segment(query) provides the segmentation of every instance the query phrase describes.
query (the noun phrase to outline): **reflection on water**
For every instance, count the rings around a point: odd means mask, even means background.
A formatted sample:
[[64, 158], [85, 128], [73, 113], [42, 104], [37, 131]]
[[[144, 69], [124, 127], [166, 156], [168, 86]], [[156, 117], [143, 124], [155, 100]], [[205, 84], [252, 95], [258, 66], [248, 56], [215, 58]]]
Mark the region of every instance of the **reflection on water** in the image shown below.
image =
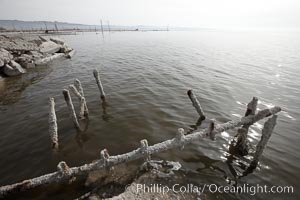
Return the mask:
[[0, 80], [0, 105], [4, 105], [16, 103], [18, 101], [19, 101], [22, 96], [22, 92], [29, 86], [32, 84], [36, 83], [43, 79], [47, 74], [49, 74], [51, 69], [44, 66], [45, 67], [40, 67], [30, 70], [28, 70], [28, 73], [19, 76], [6, 78], [3, 78], [3, 80]]
[[[192, 145], [187, 145], [183, 151], [173, 150], [156, 155], [155, 158], [179, 161], [183, 167], [183, 172], [191, 182], [201, 184], [251, 184], [272, 185], [277, 184], [299, 187], [300, 146], [298, 121], [300, 116], [299, 103], [300, 94], [299, 63], [300, 41], [297, 33], [201, 31], [202, 32], [135, 32], [114, 33], [102, 39], [101, 35], [89, 34], [70, 36], [63, 36], [77, 51], [76, 56], [70, 60], [62, 60], [49, 66], [15, 79], [5, 80], [5, 86], [1, 86], [0, 145], [0, 165], [1, 185], [7, 184], [55, 171], [57, 163], [63, 159], [70, 166], [77, 166], [97, 159], [101, 149], [107, 148], [111, 155], [121, 154], [137, 148], [140, 140], [147, 139], [150, 145], [174, 137], [178, 128], [183, 128], [188, 133], [208, 124], [198, 119], [198, 115], [185, 92], [191, 88], [197, 96], [207, 116], [221, 123], [244, 115], [247, 103], [256, 95], [259, 99], [259, 109], [277, 105], [283, 108], [274, 131], [257, 169], [248, 174], [244, 174], [255, 147], [259, 139], [263, 122], [255, 123], [249, 131], [249, 139], [252, 145], [249, 157], [243, 158], [237, 156], [229, 150], [236, 130], [227, 131], [213, 141], [209, 139], [194, 141]], [[61, 93], [62, 89], [73, 83], [75, 78], [81, 80], [90, 114], [89, 121], [79, 121], [86, 128], [78, 133], [71, 122], [65, 102]], [[55, 98], [60, 148], [56, 153], [52, 153], [48, 131], [48, 100], [50, 96]], [[102, 103], [93, 73], [94, 68], [99, 70], [107, 99], [107, 103]], [[54, 189], [40, 190], [37, 199], [45, 199], [46, 194], [51, 193], [62, 198], [65, 189], [59, 186]], [[246, 194], [227, 195], [207, 194], [213, 199], [251, 198]], [[67, 190], [77, 194], [85, 188], [79, 184]], [[271, 198], [263, 194], [256, 194], [255, 199]], [[79, 109], [79, 101], [74, 101], [75, 108]], [[298, 193], [292, 197], [300, 197]]]
[[108, 114], [107, 109], [109, 106], [108, 102], [105, 100], [101, 103], [103, 113], [102, 118], [104, 121], [108, 122], [112, 117]]

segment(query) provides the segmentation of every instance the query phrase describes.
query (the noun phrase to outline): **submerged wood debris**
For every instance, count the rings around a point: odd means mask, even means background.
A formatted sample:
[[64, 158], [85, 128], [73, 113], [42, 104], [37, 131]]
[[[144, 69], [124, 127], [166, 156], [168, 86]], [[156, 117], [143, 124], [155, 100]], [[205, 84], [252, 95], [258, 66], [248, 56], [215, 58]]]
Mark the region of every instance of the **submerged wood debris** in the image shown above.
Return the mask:
[[49, 38], [44, 37], [40, 36], [26, 35], [0, 35], [0, 75], [11, 76], [16, 76], [21, 74], [26, 73], [27, 69], [34, 68], [40, 65], [45, 65], [53, 60], [63, 57], [70, 58], [74, 55], [75, 51], [66, 44], [62, 39], [53, 37]]
[[[276, 106], [256, 112], [258, 98], [254, 97], [248, 105], [245, 116], [238, 119], [229, 121], [225, 123], [220, 124], [213, 120], [207, 118], [196, 96], [190, 89], [187, 93], [200, 118], [200, 124], [203, 123], [198, 129], [188, 133], [180, 127], [176, 133], [174, 130], [174, 138], [155, 144], [149, 145], [146, 139], [141, 140], [140, 147], [130, 152], [119, 155], [110, 155], [106, 149], [100, 150], [99, 159], [91, 163], [76, 167], [69, 167], [63, 160], [58, 164], [57, 171], [52, 173], [10, 185], [0, 187], [0, 198], [14, 192], [26, 190], [40, 186], [55, 183], [67, 182], [71, 180], [74, 181], [76, 177], [88, 174], [97, 170], [105, 170], [108, 172], [112, 170], [114, 166], [130, 162], [139, 159], [144, 158], [147, 163], [151, 162], [151, 155], [166, 151], [173, 148], [183, 149], [185, 145], [190, 144], [197, 140], [203, 140], [206, 138], [214, 140], [216, 135], [230, 129], [238, 128], [238, 140], [236, 147], [241, 150], [242, 156], [247, 154], [247, 133], [250, 126], [264, 118], [268, 118], [264, 125], [262, 132], [262, 137], [257, 147], [253, 160], [249, 165], [249, 170], [255, 169], [258, 163], [260, 157], [271, 135], [277, 120], [277, 113], [281, 111], [281, 108]], [[58, 148], [58, 139], [56, 119], [54, 103], [54, 99], [50, 97], [49, 131], [53, 147]], [[79, 80], [76, 78], [74, 84], [69, 87], [76, 96], [81, 101], [80, 118], [88, 116], [87, 104], [84, 97], [83, 89]], [[81, 130], [69, 91], [64, 88], [63, 94], [70, 112], [71, 117], [75, 127], [79, 132]], [[94, 70], [93, 74], [99, 88], [101, 99], [105, 102], [105, 95], [98, 71]]]
[[58, 130], [57, 123], [57, 119], [55, 111], [55, 105], [54, 98], [49, 98], [49, 105], [50, 103], [49, 110], [49, 132], [52, 142], [52, 147], [56, 149], [58, 149], [58, 137], [57, 128]]

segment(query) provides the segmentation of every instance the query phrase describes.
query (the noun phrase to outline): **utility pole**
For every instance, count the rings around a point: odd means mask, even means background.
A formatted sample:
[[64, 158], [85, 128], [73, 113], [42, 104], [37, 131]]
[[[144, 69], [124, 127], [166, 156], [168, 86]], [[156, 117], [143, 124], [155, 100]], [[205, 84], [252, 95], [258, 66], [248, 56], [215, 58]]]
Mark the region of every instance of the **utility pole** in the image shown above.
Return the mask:
[[44, 22], [46, 30], [45, 29], [45, 33], [48, 33], [48, 28], [46, 22]]
[[108, 20], [107, 22], [108, 24], [108, 29], [110, 33], [110, 25]]
[[58, 28], [56, 22], [55, 24], [55, 28], [57, 33], [58, 33]]
[[102, 20], [100, 20], [101, 28], [102, 36], [104, 37], [103, 27]]

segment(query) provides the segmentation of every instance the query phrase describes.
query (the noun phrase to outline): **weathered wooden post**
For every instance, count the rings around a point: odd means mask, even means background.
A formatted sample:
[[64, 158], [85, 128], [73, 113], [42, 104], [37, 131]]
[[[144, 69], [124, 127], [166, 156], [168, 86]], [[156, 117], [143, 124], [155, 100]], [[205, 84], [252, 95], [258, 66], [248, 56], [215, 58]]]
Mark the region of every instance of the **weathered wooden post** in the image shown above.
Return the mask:
[[211, 140], [215, 140], [215, 131], [214, 133], [215, 125], [215, 120], [213, 119], [211, 120], [210, 121], [210, 122], [207, 129], [208, 129], [208, 133], [207, 134], [210, 138]]
[[95, 69], [93, 72], [93, 74], [95, 78], [100, 92], [100, 96], [103, 101], [105, 101], [105, 95], [102, 84], [100, 79], [100, 75], [98, 71], [98, 70]]
[[[243, 155], [247, 155], [249, 151], [248, 146], [247, 136], [249, 128], [252, 124], [248, 125], [243, 125], [241, 129], [240, 127], [238, 130], [237, 137], [236, 135], [237, 139], [236, 145], [235, 145], [239, 153], [239, 154]], [[245, 113], [245, 117], [249, 116], [250, 115], [255, 115], [255, 114], [257, 107], [258, 99], [257, 97], [253, 97], [253, 98], [247, 105], [247, 109]]]
[[264, 124], [262, 131], [261, 139], [258, 144], [257, 144], [255, 153], [253, 157], [253, 159], [248, 167], [243, 173], [242, 177], [246, 176], [251, 173], [255, 170], [257, 166], [264, 149], [266, 147], [267, 143], [270, 138], [276, 124], [277, 118], [278, 117], [277, 115], [273, 115], [272, 117], [267, 120]]
[[151, 160], [151, 155], [149, 154], [148, 147], [148, 141], [145, 139], [144, 139], [140, 141], [141, 146], [140, 149], [142, 154], [146, 157], [145, 161], [148, 162]]
[[88, 111], [85, 99], [76, 88], [74, 85], [70, 85], [69, 88], [73, 93], [74, 94], [77, 96], [80, 102], [80, 111], [79, 118], [83, 119], [84, 117], [88, 117]]
[[262, 130], [262, 134], [261, 139], [257, 145], [256, 147], [256, 151], [253, 160], [250, 165], [252, 167], [256, 167], [261, 156], [263, 152], [263, 151], [267, 144], [271, 136], [273, 131], [276, 124], [277, 118], [278, 117], [277, 115], [273, 115], [272, 117], [267, 120], [264, 124], [264, 126]]
[[[78, 167], [69, 167], [63, 162], [60, 163], [58, 167], [58, 171], [27, 180], [17, 183], [0, 187], [0, 198], [3, 198], [13, 192], [18, 192], [44, 185], [48, 185], [52, 183], [59, 183], [76, 176], [85, 175], [94, 170], [107, 169], [119, 164], [120, 164], [135, 160], [171, 149], [181, 147], [186, 144], [190, 144], [199, 139], [208, 137], [213, 130], [213, 134], [219, 134], [224, 131], [245, 125], [250, 125], [262, 119], [276, 114], [281, 111], [281, 107], [273, 107], [273, 108], [261, 110], [253, 116], [249, 116], [234, 120], [221, 124], [215, 124], [209, 128], [199, 130], [190, 134], [184, 135], [184, 130], [180, 129], [174, 138], [169, 139], [153, 145], [149, 147], [146, 141], [141, 142], [141, 147], [132, 151], [118, 155], [110, 156], [106, 150], [101, 151], [101, 159]], [[274, 116], [266, 122], [262, 132], [263, 132], [262, 140], [257, 146], [257, 150], [253, 161], [253, 165], [258, 163], [258, 160], [262, 153], [262, 151], [270, 137], [276, 121], [277, 116]], [[69, 91], [64, 89], [64, 94], [70, 105]]]
[[66, 89], [64, 89], [63, 92], [64, 97], [66, 102], [69, 109], [70, 115], [76, 128], [76, 129], [80, 130], [80, 126], [78, 122], [76, 114], [72, 101], [69, 91]]
[[80, 79], [75, 79], [74, 81], [74, 85], [78, 91], [83, 97], [84, 95], [82, 85], [80, 81], [78, 80]]
[[57, 166], [57, 170], [60, 175], [63, 176], [68, 176], [70, 173], [70, 169], [68, 165], [67, 165], [65, 161], [61, 161]]
[[[75, 79], [74, 82], [74, 84], [76, 88], [81, 95], [81, 96], [85, 98], [81, 82], [77, 79]], [[84, 116], [87, 117], [88, 117], [89, 114], [88, 109], [86, 102], [85, 100], [85, 107]]]
[[67, 58], [71, 59], [74, 55], [76, 51], [74, 49], [72, 50], [66, 54], [66, 58]]
[[110, 156], [107, 149], [104, 149], [100, 151], [100, 160], [104, 166], [104, 167], [108, 172], [111, 168], [112, 169], [109, 165], [109, 160]]
[[192, 90], [188, 90], [188, 92], [187, 93], [192, 103], [199, 115], [201, 120], [204, 120], [206, 118], [202, 108], [199, 102], [196, 97], [193, 93]]
[[100, 21], [101, 27], [102, 37], [104, 38], [103, 26], [102, 21], [101, 19]]
[[86, 105], [86, 102], [84, 97], [81, 97], [80, 102], [80, 114], [81, 118], [84, 118], [85, 114], [85, 110], [87, 109], [85, 109]]
[[247, 105], [247, 109], [245, 115], [246, 116], [251, 115], [255, 115], [256, 109], [257, 109], [258, 99], [257, 97], [253, 97], [253, 98]]
[[55, 103], [54, 98], [49, 98], [49, 122], [49, 132], [52, 142], [52, 148], [57, 149], [58, 149], [58, 137], [57, 128], [58, 130], [57, 123], [57, 119], [55, 111]]
[[184, 130], [183, 128], [179, 128], [177, 132], [175, 137], [179, 146], [181, 147], [179, 148], [180, 150], [184, 149], [184, 143], [185, 137]]

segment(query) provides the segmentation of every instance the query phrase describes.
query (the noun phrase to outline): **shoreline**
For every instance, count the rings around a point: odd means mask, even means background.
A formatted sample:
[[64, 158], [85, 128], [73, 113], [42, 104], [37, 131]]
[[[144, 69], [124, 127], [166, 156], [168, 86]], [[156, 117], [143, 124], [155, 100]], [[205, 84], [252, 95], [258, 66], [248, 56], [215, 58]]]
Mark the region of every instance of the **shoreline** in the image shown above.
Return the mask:
[[28, 69], [31, 69], [41, 65], [46, 65], [50, 62], [54, 60], [63, 57], [70, 58], [75, 54], [75, 50], [68, 46], [66, 42], [58, 37], [50, 36], [50, 37], [40, 34], [25, 34], [14, 32], [8, 34], [4, 34], [0, 33], [0, 74], [1, 80], [7, 77], [18, 76], [27, 72]]
[[56, 35], [73, 34], [85, 32], [97, 33], [106, 32], [167, 32], [172, 30], [166, 29], [142, 29], [134, 28], [132, 29], [113, 29], [109, 30], [103, 29], [104, 30], [98, 29], [70, 29], [52, 30], [53, 29], [45, 30], [1, 30], [0, 32], [0, 36], [4, 34], [36, 34], [45, 36], [52, 35]]

